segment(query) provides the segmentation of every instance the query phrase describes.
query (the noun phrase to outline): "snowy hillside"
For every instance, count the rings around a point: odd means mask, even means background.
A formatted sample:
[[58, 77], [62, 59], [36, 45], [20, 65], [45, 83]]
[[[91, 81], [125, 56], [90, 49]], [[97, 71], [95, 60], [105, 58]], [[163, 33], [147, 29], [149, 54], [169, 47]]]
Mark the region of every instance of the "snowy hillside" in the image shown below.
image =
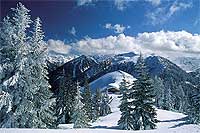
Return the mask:
[[118, 90], [119, 88], [120, 81], [121, 83], [123, 78], [124, 78], [129, 82], [133, 81], [134, 80], [136, 79], [134, 78], [133, 77], [133, 76], [125, 72], [118, 70], [120, 71], [116, 71], [108, 73], [99, 78], [94, 81], [90, 83], [91, 90], [95, 91], [98, 88], [102, 90], [102, 91], [106, 89], [113, 89], [113, 88]]
[[[157, 128], [156, 130], [136, 131], [139, 132], [154, 132], [163, 133], [167, 132], [188, 133], [188, 132], [195, 133], [200, 132], [200, 126], [190, 124], [186, 124], [186, 115], [179, 113], [169, 111], [158, 109], [157, 110], [157, 119], [161, 122], [157, 123]], [[111, 104], [112, 112], [112, 113], [104, 117], [100, 117], [100, 119], [96, 122], [91, 125], [95, 128], [102, 128], [113, 129], [117, 129], [118, 125], [117, 126], [117, 122], [119, 119], [121, 114], [118, 107], [120, 103], [120, 100], [117, 95], [113, 94], [110, 95], [113, 97], [113, 100]]]
[[72, 129], [73, 124], [60, 125], [59, 127], [62, 129], [0, 129], [0, 133], [14, 133], [12, 132], [19, 133], [40, 133], [44, 132], [49, 133], [66, 133], [64, 132], [71, 133], [103, 133], [101, 132], [108, 133], [121, 133], [125, 132], [148, 133], [196, 133], [200, 133], [200, 126], [186, 123], [186, 115], [179, 113], [168, 111], [157, 109], [157, 114], [158, 114], [157, 118], [159, 121], [157, 124], [157, 129], [153, 130], [137, 131], [127, 131], [119, 130], [117, 124], [118, 119], [119, 121], [120, 116], [120, 112], [118, 107], [120, 103], [120, 98], [119, 100], [118, 95], [112, 94], [109, 95], [113, 97], [113, 101], [111, 103], [112, 113], [104, 117], [100, 117], [95, 123], [92, 123], [92, 125], [90, 129]]
[[170, 60], [175, 63], [184, 70], [188, 72], [193, 71], [199, 68], [200, 68], [200, 57], [199, 56], [195, 57], [181, 57]]

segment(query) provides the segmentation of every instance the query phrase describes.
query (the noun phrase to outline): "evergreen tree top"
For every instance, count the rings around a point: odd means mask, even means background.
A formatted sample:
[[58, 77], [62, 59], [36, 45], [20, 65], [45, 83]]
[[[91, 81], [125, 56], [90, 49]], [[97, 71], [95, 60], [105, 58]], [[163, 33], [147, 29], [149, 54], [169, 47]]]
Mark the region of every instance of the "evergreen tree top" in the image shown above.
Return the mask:
[[[25, 7], [20, 1], [19, 3], [18, 3], [16, 8], [11, 8], [14, 13], [14, 14], [13, 18], [14, 22], [18, 22], [19, 25], [21, 21], [22, 22], [26, 21], [26, 28], [27, 28], [31, 27], [27, 24], [30, 24], [32, 22], [30, 18], [29, 12], [31, 11]], [[22, 26], [22, 23], [21, 24]]]
[[33, 42], [38, 43], [39, 43], [43, 40], [44, 36], [44, 32], [42, 30], [42, 24], [40, 23], [42, 23], [40, 18], [38, 17], [37, 17], [34, 22], [33, 27], [33, 32], [30, 32], [33, 34], [33, 38], [32, 42], [35, 43]]

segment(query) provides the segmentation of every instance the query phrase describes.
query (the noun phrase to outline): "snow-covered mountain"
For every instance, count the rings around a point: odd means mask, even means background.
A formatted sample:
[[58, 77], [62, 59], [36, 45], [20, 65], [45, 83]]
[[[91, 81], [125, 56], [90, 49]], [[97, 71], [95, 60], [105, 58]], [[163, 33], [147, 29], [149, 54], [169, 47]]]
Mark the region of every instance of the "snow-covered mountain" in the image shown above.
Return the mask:
[[73, 60], [74, 59], [78, 57], [74, 55], [67, 55], [69, 56], [54, 54], [48, 54], [47, 58], [48, 66], [49, 71], [53, 71], [54, 70], [58, 67], [61, 66], [69, 61]]
[[188, 72], [194, 71], [199, 68], [200, 68], [200, 57], [180, 57], [172, 59], [172, 63], [173, 62], [183, 69], [184, 70]]
[[[86, 76], [87, 77], [92, 89], [105, 89], [105, 87], [110, 87], [109, 85], [118, 80], [113, 77], [120, 77], [118, 72], [116, 76], [116, 72], [122, 71], [133, 76], [133, 77], [137, 78], [137, 74], [135, 70], [135, 66], [138, 55], [132, 52], [131, 53], [127, 53], [116, 55], [91, 56], [87, 56], [83, 55], [70, 61], [59, 67], [53, 71], [49, 75], [50, 79], [50, 83], [52, 86], [52, 90], [56, 90], [59, 86], [59, 77], [63, 75], [63, 70], [65, 70], [65, 73], [69, 75], [80, 82], [82, 86]], [[170, 87], [172, 92], [172, 97], [178, 100], [174, 100], [174, 107], [172, 108], [179, 110], [179, 107], [177, 103], [181, 103], [183, 101], [178, 97], [192, 97], [193, 93], [198, 91], [197, 87], [200, 83], [199, 84], [198, 72], [189, 73], [184, 70], [177, 65], [166, 58], [160, 56], [152, 55], [145, 55], [145, 63], [150, 76], [153, 78], [156, 76], [162, 79], [165, 88]], [[184, 92], [178, 95], [177, 92]]]
[[127, 52], [129, 53], [124, 53], [115, 55], [111, 54], [109, 55], [96, 55], [92, 56], [93, 58], [99, 62], [101, 62], [107, 60], [111, 61], [113, 64], [118, 63], [129, 62], [131, 61], [136, 62], [138, 57], [139, 57], [139, 55], [133, 52]]
[[101, 91], [104, 91], [106, 89], [114, 91], [117, 90], [115, 91], [119, 90], [119, 86], [122, 81], [123, 78], [127, 80], [126, 81], [131, 83], [132, 81], [136, 80], [133, 76], [125, 72], [118, 70], [120, 71], [116, 71], [108, 73], [97, 79], [90, 83], [91, 90], [94, 92], [97, 88], [101, 89]]
[[[96, 62], [109, 61], [113, 63], [111, 64], [119, 64], [123, 63], [132, 62], [136, 63], [137, 59], [139, 55], [133, 52], [128, 52], [130, 53], [124, 53], [116, 55], [110, 54], [112, 55], [103, 55], [85, 56], [81, 56], [77, 59], [81, 60], [85, 60], [85, 57], [90, 58], [96, 61]], [[196, 70], [196, 69], [200, 68], [200, 57], [188, 57], [182, 56], [184, 57], [176, 57], [166, 58], [187, 72], [191, 72]], [[50, 53], [47, 58], [48, 62], [50, 62], [52, 66], [53, 65], [57, 65], [53, 67], [57, 67], [62, 65], [69, 61], [70, 61], [78, 57], [77, 55], [64, 55], [52, 54]], [[147, 58], [148, 57], [156, 56], [154, 55], [143, 55]], [[157, 57], [159, 57], [158, 55]]]

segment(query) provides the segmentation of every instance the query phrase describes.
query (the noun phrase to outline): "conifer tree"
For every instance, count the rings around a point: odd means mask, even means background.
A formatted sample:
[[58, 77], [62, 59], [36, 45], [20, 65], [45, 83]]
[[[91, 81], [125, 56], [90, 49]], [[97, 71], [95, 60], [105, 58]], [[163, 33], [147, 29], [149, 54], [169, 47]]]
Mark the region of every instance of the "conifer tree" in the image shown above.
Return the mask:
[[136, 68], [135, 66], [138, 75], [137, 78], [137, 80], [132, 83], [134, 83], [131, 89], [130, 96], [130, 98], [134, 101], [130, 102], [132, 103], [133, 110], [132, 114], [134, 123], [133, 121], [134, 130], [140, 130], [153, 129], [157, 126], [155, 125], [156, 119], [156, 112], [154, 107], [155, 101], [155, 97], [153, 94], [154, 91], [153, 90], [152, 82], [146, 70], [146, 66], [145, 65], [144, 60], [141, 54], [137, 61]]
[[159, 108], [163, 108], [164, 100], [164, 92], [165, 88], [163, 82], [159, 77], [155, 76], [154, 81], [154, 85], [153, 83], [155, 95], [156, 96], [155, 99], [155, 105]]
[[[0, 58], [1, 62], [0, 65], [0, 95], [1, 93], [0, 102], [0, 127], [10, 127], [11, 122], [9, 118], [10, 118], [11, 113], [7, 113], [10, 112], [11, 112], [12, 100], [12, 96], [10, 94], [11, 90], [9, 89], [9, 85], [13, 83], [9, 80], [9, 83], [7, 80], [13, 75], [14, 65], [14, 59], [16, 55], [16, 51], [13, 43], [14, 27], [12, 23], [11, 22], [11, 18], [8, 16], [6, 16], [3, 20], [2, 24], [0, 28]], [[2, 104], [5, 103], [7, 104]], [[5, 94], [7, 95], [4, 95]]]
[[[4, 27], [1, 28], [2, 33], [1, 38], [7, 35], [7, 39], [1, 39], [3, 46], [4, 50], [11, 51], [7, 53], [1, 54], [4, 57], [8, 57], [9, 61], [4, 60], [6, 65], [6, 63], [11, 64], [11, 71], [5, 69], [7, 74], [2, 81], [0, 86], [8, 92], [11, 97], [11, 109], [7, 112], [6, 116], [8, 116], [5, 120], [0, 123], [1, 127], [28, 128], [38, 128], [36, 127], [44, 128], [48, 128], [55, 127], [53, 123], [55, 118], [53, 115], [53, 99], [49, 98], [53, 95], [49, 90], [50, 85], [48, 84], [47, 77], [46, 62], [45, 64], [46, 48], [43, 44], [43, 38], [44, 36], [41, 27], [40, 20], [36, 19], [31, 37], [28, 36], [27, 30], [30, 26], [31, 21], [29, 13], [30, 12], [23, 4], [19, 3], [16, 8], [12, 9], [14, 13], [12, 18], [7, 17], [4, 22]], [[9, 47], [12, 46], [12, 48]]]
[[118, 122], [119, 128], [123, 130], [129, 130], [134, 129], [133, 124], [133, 118], [131, 112], [132, 114], [133, 107], [132, 109], [130, 101], [128, 101], [129, 99], [129, 93], [127, 81], [124, 78], [123, 80], [120, 84], [120, 88], [121, 96], [118, 98], [121, 98], [121, 103], [119, 107], [121, 112], [121, 116], [119, 121]]
[[100, 116], [105, 116], [111, 113], [111, 108], [109, 104], [112, 102], [112, 98], [108, 96], [108, 92], [106, 89], [106, 92], [102, 93], [101, 101], [100, 108]]
[[171, 88], [168, 84], [165, 88], [164, 95], [163, 105], [163, 109], [167, 110], [171, 110], [173, 105], [172, 99], [172, 95]]
[[8, 92], [2, 91], [0, 88], [0, 127], [5, 128], [10, 126], [6, 124], [9, 124], [10, 122], [8, 121], [10, 113], [7, 112], [10, 112], [12, 104], [11, 101], [12, 103], [11, 97]]
[[72, 127], [77, 128], [86, 128], [90, 126], [90, 124], [88, 124], [89, 120], [87, 114], [86, 116], [86, 112], [83, 108], [83, 106], [84, 106], [82, 102], [81, 103], [82, 98], [80, 94], [80, 87], [78, 83], [77, 84], [77, 96], [75, 98], [75, 106], [74, 111], [72, 117], [72, 121], [74, 124], [74, 126]]
[[197, 86], [198, 89], [192, 97], [192, 102], [190, 106], [188, 115], [189, 117], [189, 122], [192, 123], [196, 124], [200, 124], [200, 86]]
[[11, 77], [11, 80], [15, 80], [16, 83], [13, 86], [14, 90], [13, 88], [10, 93], [11, 94], [13, 98], [12, 103], [13, 120], [12, 121], [11, 127], [28, 127], [30, 126], [28, 121], [27, 118], [32, 115], [31, 112], [34, 106], [33, 102], [34, 93], [31, 87], [32, 83], [32, 79], [30, 77], [30, 68], [27, 61], [28, 48], [28, 44], [27, 42], [28, 38], [27, 34], [27, 30], [30, 26], [31, 21], [29, 13], [30, 12], [25, 6], [20, 3], [16, 5], [18, 6], [17, 7], [12, 9], [14, 13], [13, 18], [12, 16], [12, 21], [14, 28], [14, 41], [13, 41], [15, 48], [16, 52], [14, 64], [14, 72], [15, 70], [13, 77]]
[[56, 100], [56, 114], [58, 119], [57, 120], [57, 124], [64, 123], [65, 123], [63, 119], [65, 118], [63, 117], [67, 115], [64, 113], [68, 113], [66, 111], [66, 107], [64, 106], [66, 106], [65, 102], [68, 100], [64, 98], [67, 98], [67, 80], [66, 78], [64, 69], [63, 68], [63, 72], [61, 76], [59, 77], [58, 78], [60, 83], [59, 84], [58, 92]]
[[177, 88], [176, 93], [178, 101], [178, 107], [177, 107], [179, 112], [185, 112], [183, 111], [188, 110], [186, 109], [188, 106], [188, 104], [186, 96], [182, 86], [180, 85], [178, 85]]
[[[4, 81], [10, 77], [14, 68], [14, 60], [17, 51], [15, 50], [14, 39], [13, 37], [14, 33], [14, 27], [9, 16], [6, 16], [3, 20], [2, 24], [0, 28], [0, 57], [1, 61], [0, 66], [0, 84], [4, 83], [2, 82]], [[1, 88], [3, 87], [2, 85]]]
[[56, 110], [58, 118], [58, 123], [69, 123], [71, 121], [73, 112], [75, 105], [75, 98], [77, 94], [77, 91], [76, 84], [73, 80], [71, 76], [66, 73], [64, 69], [63, 68], [63, 73], [61, 77], [60, 78], [59, 77], [60, 81], [58, 92], [57, 99], [56, 98], [57, 103]]
[[86, 112], [87, 117], [88, 115], [89, 120], [92, 120], [93, 116], [93, 109], [92, 105], [93, 107], [92, 102], [92, 96], [88, 81], [86, 80], [88, 79], [85, 79], [84, 88], [83, 93], [82, 91], [83, 103], [84, 104], [83, 108]]
[[101, 104], [100, 106], [101, 102], [101, 96], [102, 98], [101, 94], [100, 89], [97, 88], [93, 97], [93, 121], [97, 120], [100, 115], [100, 108]]
[[30, 71], [32, 79], [33, 84], [32, 86], [35, 91], [36, 91], [34, 97], [34, 102], [35, 104], [34, 109], [37, 113], [37, 118], [33, 119], [33, 122], [36, 122], [36, 124], [33, 124], [40, 128], [40, 124], [43, 128], [52, 128], [56, 126], [56, 123], [55, 110], [53, 109], [55, 105], [55, 98], [52, 98], [52, 94], [53, 95], [50, 91], [50, 84], [48, 83], [48, 79], [47, 74], [48, 76], [46, 60], [47, 53], [47, 49], [45, 45], [43, 40], [44, 34], [42, 30], [40, 18], [36, 18], [34, 22], [32, 34], [30, 49], [30, 51], [28, 55], [28, 60], [29, 66], [31, 71]]

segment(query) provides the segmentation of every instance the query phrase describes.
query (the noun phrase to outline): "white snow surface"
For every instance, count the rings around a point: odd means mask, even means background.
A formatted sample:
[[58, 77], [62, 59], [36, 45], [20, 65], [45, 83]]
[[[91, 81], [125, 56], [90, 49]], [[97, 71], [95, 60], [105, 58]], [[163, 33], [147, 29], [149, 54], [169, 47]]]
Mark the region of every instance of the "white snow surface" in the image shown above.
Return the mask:
[[111, 103], [112, 113], [104, 117], [100, 117], [95, 123], [91, 123], [91, 128], [79, 129], [73, 129], [73, 124], [63, 124], [59, 125], [59, 129], [6, 129], [4, 128], [0, 129], [0, 133], [200, 133], [200, 126], [198, 125], [191, 124], [187, 124], [185, 118], [187, 116], [181, 113], [174, 112], [157, 109], [157, 118], [160, 122], [157, 123], [157, 129], [152, 130], [148, 130], [132, 131], [119, 130], [117, 126], [117, 122], [120, 118], [120, 114], [121, 114], [118, 107], [120, 103], [120, 99], [117, 97], [120, 95], [112, 94], [108, 94], [113, 97], [113, 101]]
[[116, 71], [108, 73], [99, 78], [94, 81], [90, 83], [90, 87], [93, 92], [98, 88], [99, 89], [102, 91], [106, 89], [114, 88], [118, 90], [119, 90], [119, 86], [122, 81], [123, 77], [124, 78], [128, 81], [126, 82], [130, 82], [130, 83], [134, 80], [136, 80], [133, 76], [125, 72], [118, 70], [120, 71]]

